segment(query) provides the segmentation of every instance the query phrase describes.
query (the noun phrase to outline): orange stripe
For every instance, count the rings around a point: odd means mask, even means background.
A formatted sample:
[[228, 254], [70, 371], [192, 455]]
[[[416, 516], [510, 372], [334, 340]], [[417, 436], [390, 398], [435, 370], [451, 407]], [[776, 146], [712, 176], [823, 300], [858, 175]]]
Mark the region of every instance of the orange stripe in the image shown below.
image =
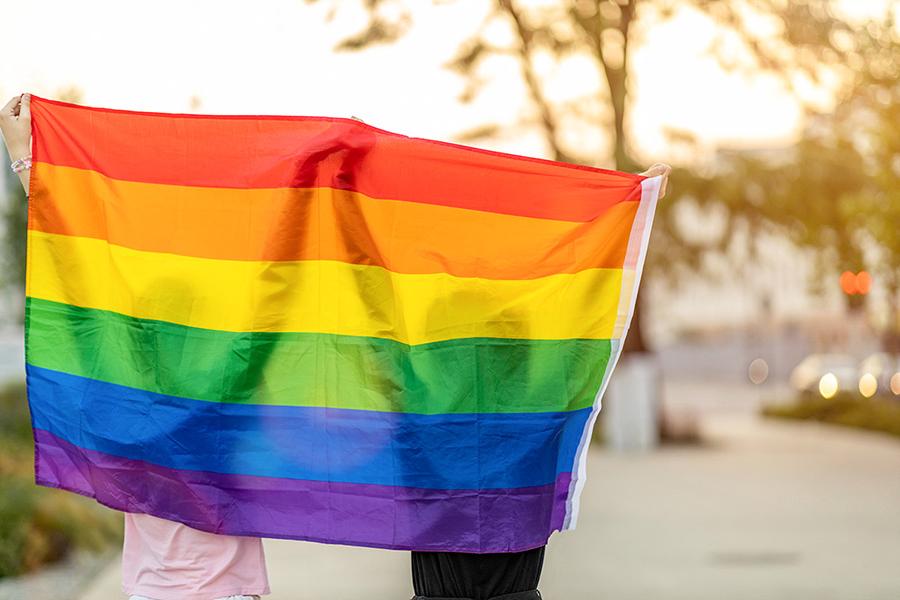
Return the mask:
[[295, 188], [257, 189], [212, 188], [119, 181], [92, 171], [35, 162], [32, 175], [31, 215], [28, 228], [48, 233], [101, 239], [137, 250], [218, 259], [265, 261], [326, 260], [380, 266], [398, 273], [448, 273], [456, 276], [495, 279], [527, 279], [559, 273], [572, 273], [591, 268], [620, 268], [624, 260], [629, 234], [638, 202], [616, 203], [595, 220], [581, 223], [524, 217], [412, 202], [373, 199], [356, 192], [326, 188], [301, 189]]

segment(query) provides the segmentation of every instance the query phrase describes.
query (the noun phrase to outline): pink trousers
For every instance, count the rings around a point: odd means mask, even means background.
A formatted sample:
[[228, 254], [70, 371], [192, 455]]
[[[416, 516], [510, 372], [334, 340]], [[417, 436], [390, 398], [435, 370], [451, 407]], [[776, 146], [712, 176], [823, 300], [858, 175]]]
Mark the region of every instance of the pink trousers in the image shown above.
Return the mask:
[[269, 585], [262, 542], [260, 538], [220, 535], [199, 531], [178, 523], [143, 514], [125, 513], [125, 531], [122, 564], [122, 585], [126, 594], [146, 597], [153, 600], [212, 600], [234, 595], [263, 595], [269, 593]]

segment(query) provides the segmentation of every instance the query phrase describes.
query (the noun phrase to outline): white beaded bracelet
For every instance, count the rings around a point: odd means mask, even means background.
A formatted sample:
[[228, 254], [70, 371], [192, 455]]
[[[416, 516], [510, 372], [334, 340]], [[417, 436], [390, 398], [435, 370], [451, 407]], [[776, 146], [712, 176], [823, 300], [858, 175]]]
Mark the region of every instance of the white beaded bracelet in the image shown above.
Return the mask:
[[32, 161], [31, 154], [15, 161], [11, 163], [10, 167], [13, 172], [17, 174], [23, 171], [32, 167]]

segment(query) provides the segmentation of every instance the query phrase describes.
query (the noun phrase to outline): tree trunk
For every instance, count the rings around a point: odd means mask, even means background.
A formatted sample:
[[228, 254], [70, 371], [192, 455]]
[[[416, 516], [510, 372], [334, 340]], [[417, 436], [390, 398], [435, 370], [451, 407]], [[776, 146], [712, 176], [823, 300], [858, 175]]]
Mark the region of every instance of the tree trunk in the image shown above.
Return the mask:
[[651, 351], [645, 342], [645, 338], [643, 332], [643, 312], [641, 309], [641, 297], [639, 292], [629, 330], [624, 342], [623, 349], [623, 353], [641, 353]]
[[[621, 19], [619, 23], [619, 29], [623, 36], [622, 63], [618, 68], [611, 66], [603, 51], [602, 40], [596, 40], [597, 53], [604, 70], [613, 113], [614, 129], [613, 149], [616, 169], [622, 171], [634, 171], [638, 169], [635, 161], [631, 158], [625, 125], [626, 117], [629, 49], [628, 44], [630, 27], [634, 18], [636, 0], [633, 0], [621, 6]], [[622, 352], [629, 353], [650, 352], [643, 331], [643, 312], [641, 308], [641, 297], [638, 293], [630, 327]]]

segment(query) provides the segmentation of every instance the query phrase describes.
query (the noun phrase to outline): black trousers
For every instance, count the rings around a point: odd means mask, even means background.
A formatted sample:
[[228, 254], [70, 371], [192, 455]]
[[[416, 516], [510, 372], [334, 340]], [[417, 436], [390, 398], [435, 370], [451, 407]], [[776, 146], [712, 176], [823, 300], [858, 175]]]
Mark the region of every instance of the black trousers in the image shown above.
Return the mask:
[[505, 600], [526, 600], [541, 598], [537, 590], [542, 568], [545, 546], [531, 550], [514, 553], [480, 554], [441, 552], [412, 552], [412, 578], [416, 599], [457, 599], [487, 600], [501, 596]]

